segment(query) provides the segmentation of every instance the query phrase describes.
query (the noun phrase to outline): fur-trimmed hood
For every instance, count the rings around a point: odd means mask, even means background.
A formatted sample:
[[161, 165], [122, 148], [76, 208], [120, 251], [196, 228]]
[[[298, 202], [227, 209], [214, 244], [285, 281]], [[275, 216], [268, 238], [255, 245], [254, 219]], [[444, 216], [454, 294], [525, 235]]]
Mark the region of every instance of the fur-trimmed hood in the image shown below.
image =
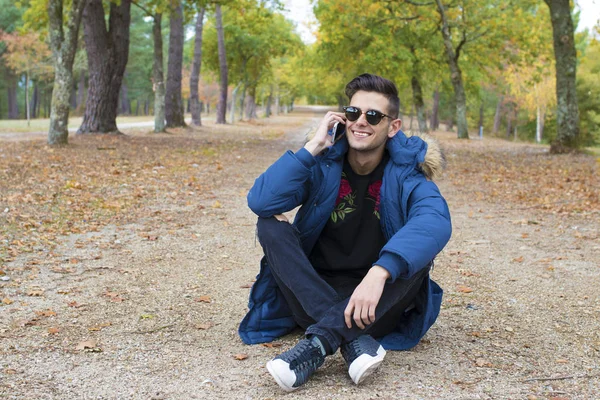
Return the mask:
[[411, 142], [411, 138], [420, 138], [426, 145], [426, 151], [424, 155], [424, 159], [418, 161], [418, 165], [428, 179], [433, 180], [440, 178], [446, 165], [446, 160], [443, 152], [437, 140], [427, 133], [415, 132], [409, 132], [405, 133], [401, 131], [397, 134], [404, 133], [407, 138], [407, 142]]

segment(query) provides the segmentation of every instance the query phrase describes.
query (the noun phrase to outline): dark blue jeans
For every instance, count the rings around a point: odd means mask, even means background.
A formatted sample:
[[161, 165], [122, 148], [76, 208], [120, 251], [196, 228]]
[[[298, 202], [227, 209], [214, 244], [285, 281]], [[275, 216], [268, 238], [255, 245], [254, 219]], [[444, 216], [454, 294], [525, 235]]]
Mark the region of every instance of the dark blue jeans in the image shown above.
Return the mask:
[[375, 337], [381, 337], [392, 331], [406, 309], [410, 307], [421, 286], [428, 277], [429, 268], [424, 269], [408, 279], [397, 279], [394, 283], [386, 282], [382, 295], [376, 309], [376, 321], [362, 330], [353, 323], [351, 330], [345, 325], [344, 311], [354, 290], [361, 280], [342, 276], [326, 277], [319, 275], [302, 249], [298, 233], [292, 225], [270, 216], [270, 218], [259, 218], [257, 225], [258, 238], [262, 246], [271, 271], [293, 314], [295, 321], [306, 330], [306, 334], [316, 334], [326, 339], [333, 353], [342, 343], [348, 342], [363, 334], [369, 334]]

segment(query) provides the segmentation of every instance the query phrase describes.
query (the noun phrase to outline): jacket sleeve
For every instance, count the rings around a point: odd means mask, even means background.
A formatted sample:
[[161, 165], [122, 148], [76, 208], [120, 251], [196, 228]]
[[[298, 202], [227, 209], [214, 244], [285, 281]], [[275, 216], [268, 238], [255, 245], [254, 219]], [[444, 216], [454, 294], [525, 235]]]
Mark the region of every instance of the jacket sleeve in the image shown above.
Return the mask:
[[379, 260], [373, 264], [382, 266], [390, 272], [392, 282], [398, 278], [405, 279], [410, 277], [429, 264], [444, 247], [450, 239], [452, 229], [449, 210], [446, 202], [433, 181], [421, 181], [410, 193], [407, 204], [408, 210], [408, 217], [405, 224], [386, 244], [381, 251]]
[[316, 164], [316, 160], [310, 152], [303, 148], [295, 153], [288, 151], [258, 177], [247, 196], [248, 206], [254, 213], [261, 217], [269, 217], [289, 211], [302, 204], [308, 191], [308, 187], [312, 172], [311, 168]]

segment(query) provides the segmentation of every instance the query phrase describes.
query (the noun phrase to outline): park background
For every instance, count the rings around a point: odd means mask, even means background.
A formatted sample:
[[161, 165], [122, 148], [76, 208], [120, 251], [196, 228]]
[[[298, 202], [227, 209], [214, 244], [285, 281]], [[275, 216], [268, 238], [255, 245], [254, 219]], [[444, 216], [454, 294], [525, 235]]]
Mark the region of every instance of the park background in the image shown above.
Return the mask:
[[[359, 72], [381, 73], [398, 84], [405, 131], [426, 132], [441, 143], [448, 167], [437, 184], [450, 205], [454, 236], [438, 258], [432, 276], [445, 290], [440, 317], [421, 343], [409, 352], [390, 352], [382, 369], [362, 386], [353, 386], [338, 353], [293, 398], [591, 399], [600, 397], [600, 284], [600, 192], [599, 126], [600, 122], [600, 54], [597, 1], [409, 0], [396, 2], [323, 0], [312, 3], [314, 18], [304, 4], [233, 0], [207, 3], [198, 1], [0, 0], [0, 249], [0, 397], [23, 399], [140, 398], [284, 398], [263, 364], [299, 339], [299, 331], [264, 346], [244, 346], [237, 334], [262, 253], [254, 239], [255, 217], [247, 208], [245, 197], [255, 178], [287, 150], [297, 150], [325, 113], [346, 104], [343, 85]], [[560, 30], [558, 55], [549, 6], [554, 7]]]

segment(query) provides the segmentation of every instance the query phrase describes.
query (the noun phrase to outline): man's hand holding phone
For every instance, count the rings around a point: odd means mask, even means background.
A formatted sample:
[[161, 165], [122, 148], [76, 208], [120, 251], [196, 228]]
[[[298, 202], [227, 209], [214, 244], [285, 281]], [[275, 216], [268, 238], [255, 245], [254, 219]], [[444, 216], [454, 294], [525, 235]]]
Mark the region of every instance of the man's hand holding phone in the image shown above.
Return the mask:
[[307, 150], [314, 156], [318, 155], [320, 152], [329, 147], [334, 143], [336, 132], [334, 132], [329, 136], [329, 132], [338, 122], [338, 133], [345, 125], [345, 117], [343, 113], [329, 111], [325, 116], [319, 125], [315, 134], [315, 136], [303, 147]]

